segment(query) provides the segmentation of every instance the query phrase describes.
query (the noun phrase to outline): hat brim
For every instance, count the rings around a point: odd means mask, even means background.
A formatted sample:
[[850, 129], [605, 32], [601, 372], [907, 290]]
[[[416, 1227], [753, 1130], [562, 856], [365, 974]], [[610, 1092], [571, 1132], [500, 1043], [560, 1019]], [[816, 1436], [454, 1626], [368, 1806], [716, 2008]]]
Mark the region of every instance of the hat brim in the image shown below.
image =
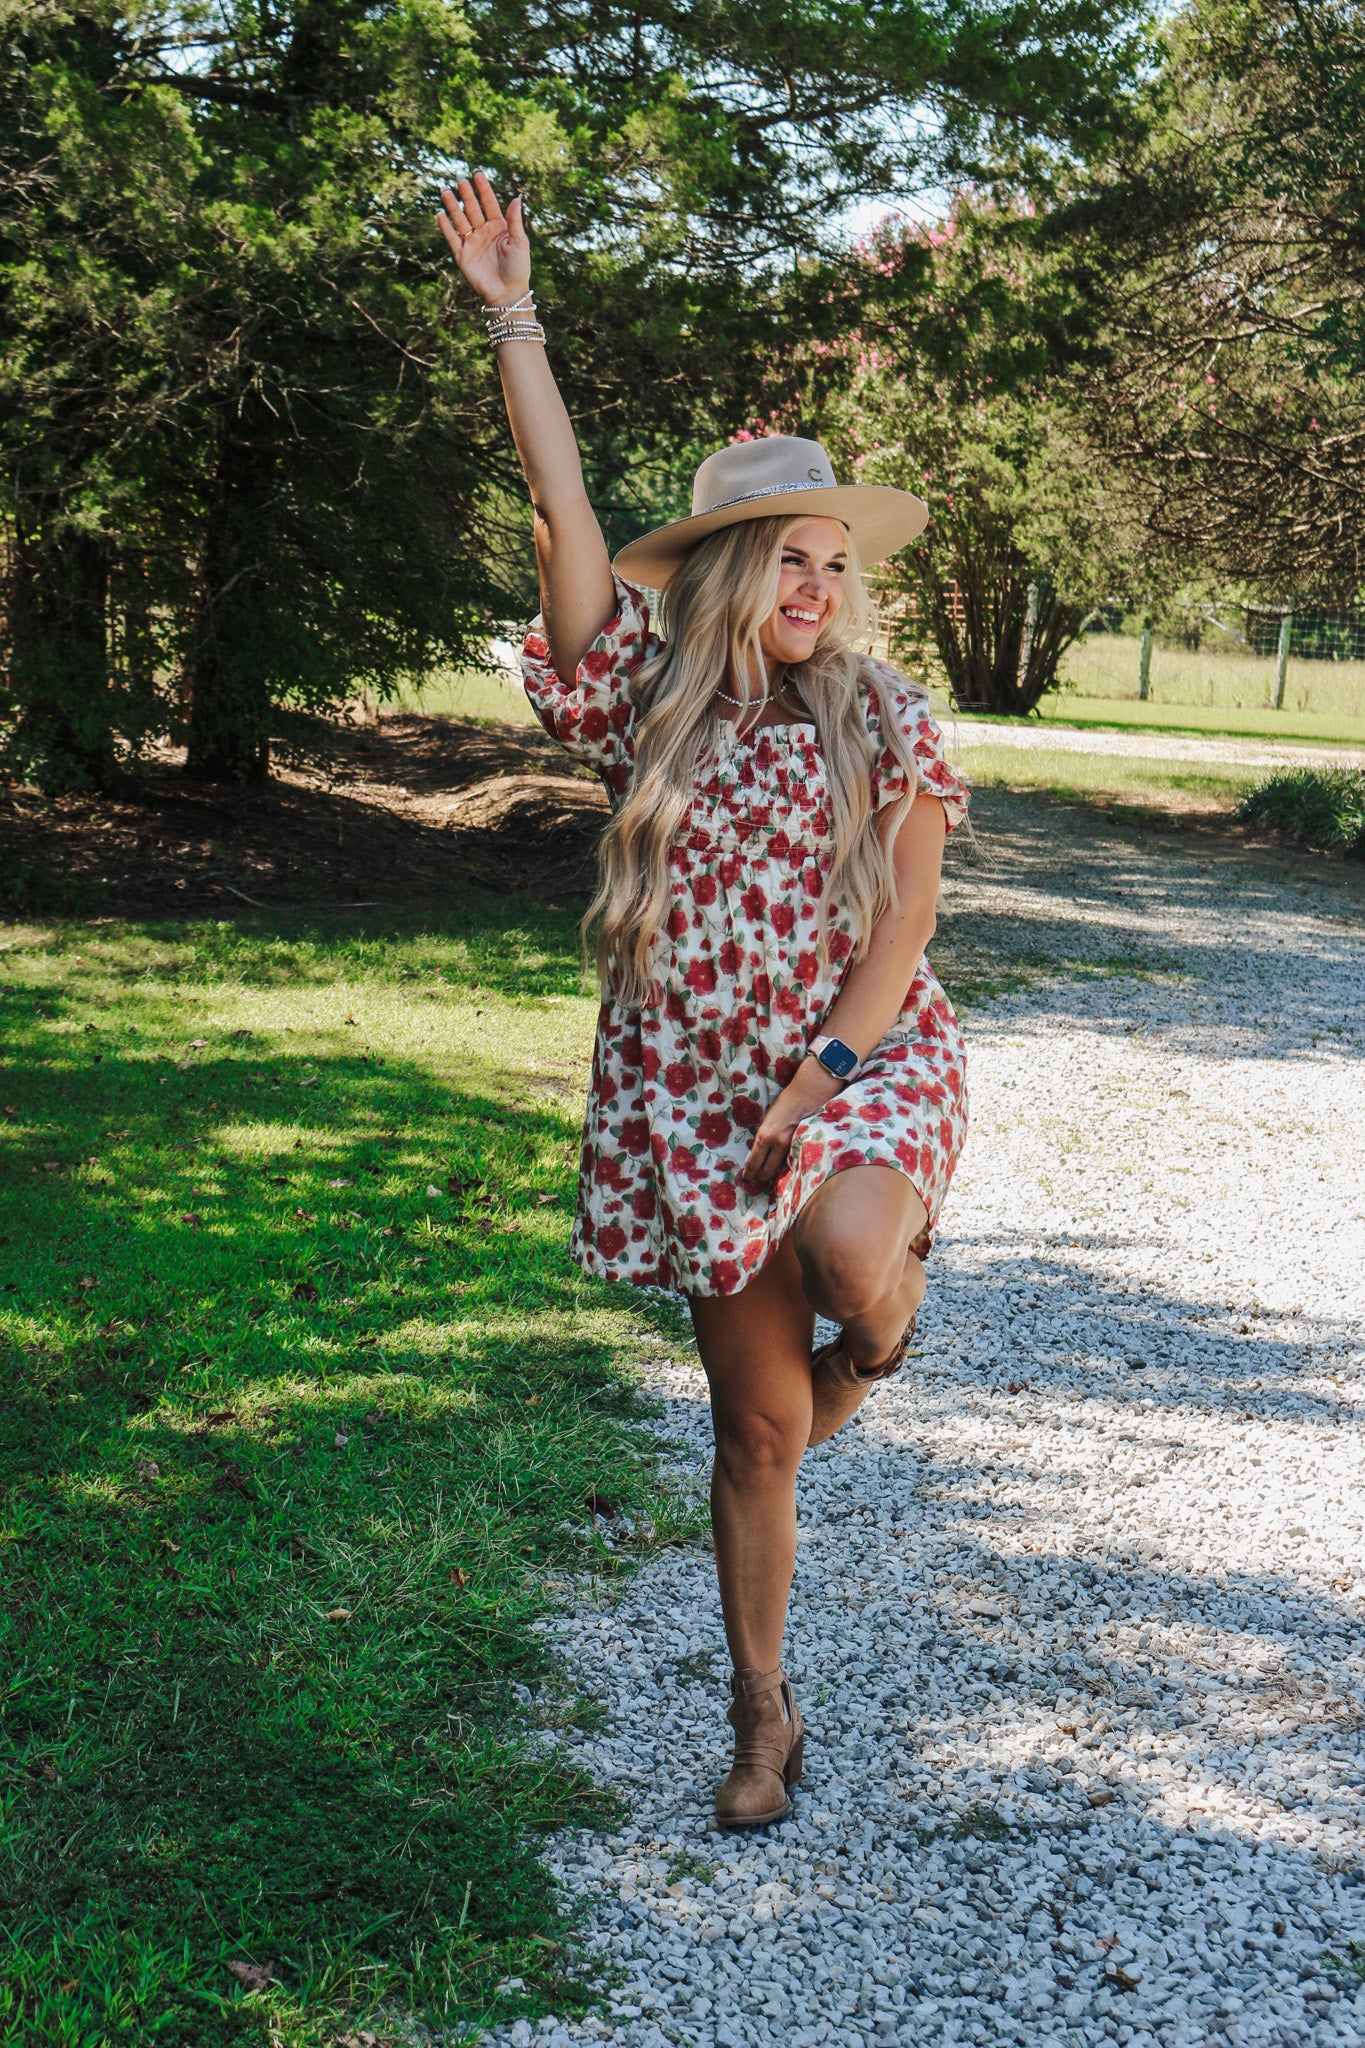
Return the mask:
[[622, 579], [654, 589], [664, 589], [692, 548], [710, 535], [734, 524], [800, 513], [807, 518], [829, 517], [839, 521], [848, 529], [862, 567], [872, 566], [898, 551], [921, 533], [930, 517], [926, 503], [911, 493], [888, 486], [856, 485], [824, 485], [767, 493], [666, 525], [631, 542], [616, 555], [613, 566]]

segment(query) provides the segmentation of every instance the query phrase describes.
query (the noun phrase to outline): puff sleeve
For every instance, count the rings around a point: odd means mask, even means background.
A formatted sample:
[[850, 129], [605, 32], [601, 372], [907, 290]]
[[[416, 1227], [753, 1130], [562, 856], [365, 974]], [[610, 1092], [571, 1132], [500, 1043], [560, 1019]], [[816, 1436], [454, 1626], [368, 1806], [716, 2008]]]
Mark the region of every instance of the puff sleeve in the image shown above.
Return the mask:
[[945, 758], [943, 732], [931, 712], [927, 690], [882, 663], [872, 664], [879, 690], [869, 688], [867, 711], [869, 729], [879, 749], [872, 773], [873, 805], [877, 809], [904, 796], [908, 785], [907, 771], [885, 741], [882, 720], [882, 705], [896, 720], [899, 731], [910, 744], [917, 767], [919, 792], [937, 797], [943, 802], [946, 831], [951, 832], [966, 818], [970, 795], [967, 784]]
[[564, 681], [554, 666], [540, 615], [528, 627], [522, 654], [523, 681], [528, 699], [547, 732], [573, 756], [597, 770], [614, 798], [623, 795], [629, 783], [633, 756], [633, 733], [636, 709], [628, 694], [629, 681], [658, 644], [651, 635], [647, 607], [638, 591], [614, 577], [618, 609], [585, 653], [572, 683]]

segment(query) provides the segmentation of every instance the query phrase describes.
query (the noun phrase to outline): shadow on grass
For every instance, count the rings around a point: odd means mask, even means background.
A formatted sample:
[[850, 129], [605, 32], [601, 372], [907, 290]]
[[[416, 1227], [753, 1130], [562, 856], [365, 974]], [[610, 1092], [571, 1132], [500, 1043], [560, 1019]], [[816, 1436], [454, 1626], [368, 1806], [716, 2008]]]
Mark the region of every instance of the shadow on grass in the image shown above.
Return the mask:
[[[578, 976], [560, 921], [481, 904], [444, 928], [415, 915], [405, 931], [143, 926], [40, 934], [28, 982], [6, 988], [0, 1222], [0, 1438], [4, 1831], [0, 1838], [0, 2033], [36, 2042], [321, 2043], [379, 2009], [417, 2012], [447, 2027], [507, 2012], [575, 2009], [592, 1993], [535, 1846], [545, 1828], [601, 1820], [610, 1807], [555, 1751], [553, 1733], [589, 1709], [562, 1692], [535, 1625], [546, 1605], [543, 1568], [612, 1573], [629, 1543], [672, 1540], [685, 1513], [666, 1493], [625, 1372], [633, 1333], [666, 1313], [588, 1283], [567, 1260], [579, 1105], [534, 1095], [546, 1061], [518, 1067], [517, 1017]], [[282, 1050], [293, 1004], [330, 983], [383, 995], [406, 1023], [436, 971], [487, 996], [489, 1065], [396, 1058], [373, 1017], [354, 1053]], [[225, 1028], [252, 1001], [273, 1005], [254, 1027]], [[234, 1981], [230, 1961], [268, 1973], [256, 1991]], [[538, 1022], [556, 1052], [559, 1011]]]

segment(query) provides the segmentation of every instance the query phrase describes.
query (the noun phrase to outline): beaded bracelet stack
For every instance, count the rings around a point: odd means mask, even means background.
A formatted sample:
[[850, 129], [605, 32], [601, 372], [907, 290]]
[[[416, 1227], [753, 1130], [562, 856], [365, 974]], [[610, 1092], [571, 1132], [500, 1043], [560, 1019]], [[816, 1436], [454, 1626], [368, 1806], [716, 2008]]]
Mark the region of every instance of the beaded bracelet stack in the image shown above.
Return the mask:
[[530, 340], [544, 343], [545, 333], [535, 314], [535, 301], [529, 289], [521, 298], [504, 306], [486, 305], [484, 309], [488, 337], [494, 348], [508, 341]]

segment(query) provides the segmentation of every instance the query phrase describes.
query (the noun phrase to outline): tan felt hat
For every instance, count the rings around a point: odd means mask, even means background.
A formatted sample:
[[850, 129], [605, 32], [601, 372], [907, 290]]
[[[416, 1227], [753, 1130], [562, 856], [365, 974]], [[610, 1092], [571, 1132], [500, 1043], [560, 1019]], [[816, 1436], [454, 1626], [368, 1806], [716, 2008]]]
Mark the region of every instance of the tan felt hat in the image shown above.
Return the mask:
[[795, 513], [836, 519], [847, 528], [862, 566], [874, 564], [903, 547], [922, 531], [929, 517], [926, 504], [911, 493], [887, 486], [838, 485], [828, 455], [818, 442], [794, 436], [774, 435], [730, 444], [707, 457], [698, 468], [693, 487], [691, 517], [671, 523], [628, 544], [615, 558], [614, 568], [626, 580], [655, 589], [664, 588], [692, 548], [709, 535], [734, 523]]

